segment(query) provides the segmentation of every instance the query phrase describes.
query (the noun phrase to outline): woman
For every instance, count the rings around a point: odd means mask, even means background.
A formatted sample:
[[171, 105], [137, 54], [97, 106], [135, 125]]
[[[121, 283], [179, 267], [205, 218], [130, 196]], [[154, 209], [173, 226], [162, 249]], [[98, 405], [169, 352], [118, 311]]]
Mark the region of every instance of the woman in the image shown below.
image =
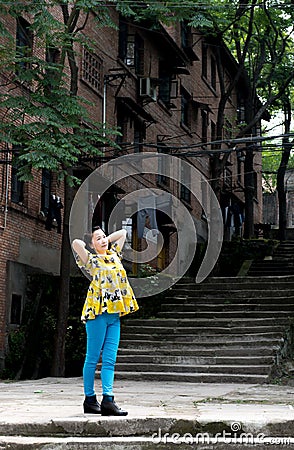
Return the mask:
[[[105, 416], [124, 416], [128, 413], [117, 406], [114, 400], [113, 390], [114, 370], [120, 336], [120, 317], [135, 311], [139, 308], [127, 278], [125, 270], [121, 262], [122, 257], [120, 252], [126, 239], [126, 230], [120, 230], [107, 236], [100, 227], [95, 227], [91, 237], [91, 251], [87, 250], [85, 241], [75, 239], [72, 244], [73, 249], [77, 255], [77, 264], [87, 272], [92, 278], [84, 305], [81, 319], [85, 322], [87, 338], [87, 349], [83, 372], [85, 400], [83, 405], [85, 413], [101, 414]], [[94, 385], [96, 367], [102, 352], [101, 378], [103, 395], [101, 405], [97, 402]], [[109, 243], [113, 243], [110, 248]]]

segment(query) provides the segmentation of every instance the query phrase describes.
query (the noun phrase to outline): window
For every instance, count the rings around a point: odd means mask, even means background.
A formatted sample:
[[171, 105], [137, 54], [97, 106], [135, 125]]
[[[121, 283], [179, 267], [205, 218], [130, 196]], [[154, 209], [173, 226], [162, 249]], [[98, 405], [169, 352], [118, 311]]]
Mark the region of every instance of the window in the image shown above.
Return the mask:
[[13, 155], [11, 173], [11, 201], [15, 203], [23, 203], [24, 199], [24, 182], [19, 179], [18, 172], [19, 165], [15, 160], [19, 153], [18, 149], [14, 147], [13, 150]]
[[138, 75], [143, 76], [144, 74], [144, 41], [137, 33], [135, 36], [135, 62], [134, 60], [135, 68], [135, 73]]
[[183, 49], [187, 48], [187, 47], [191, 46], [191, 29], [188, 25], [186, 21], [182, 21], [184, 22], [181, 22], [181, 44]]
[[208, 124], [208, 114], [205, 110], [201, 109], [201, 114], [202, 132], [202, 142], [207, 142], [207, 138]]
[[181, 24], [181, 45], [185, 53], [191, 61], [195, 61], [199, 59], [198, 58], [193, 48], [193, 35], [191, 26], [188, 25], [187, 21], [182, 21]]
[[[216, 125], [212, 120], [211, 122], [211, 140], [212, 142], [216, 141]], [[216, 144], [212, 144], [212, 148], [216, 148]]]
[[49, 208], [49, 204], [51, 188], [51, 172], [47, 169], [43, 169], [42, 171], [42, 175], [41, 196], [41, 211], [46, 215], [47, 215]]
[[237, 177], [238, 183], [242, 184], [242, 160], [237, 154]]
[[16, 74], [20, 74], [24, 70], [29, 69], [31, 66], [30, 62], [26, 59], [32, 55], [33, 41], [33, 34], [30, 28], [30, 24], [26, 20], [21, 17], [17, 17], [16, 38], [16, 55], [17, 59], [16, 66]]
[[124, 19], [120, 18], [119, 25], [119, 58], [129, 67], [134, 69], [136, 74], [143, 76], [144, 74], [144, 41], [141, 36], [137, 33], [129, 33], [128, 26]]
[[202, 76], [207, 79], [207, 52], [208, 54], [207, 48], [207, 44], [204, 42], [202, 42]]
[[160, 81], [158, 93], [158, 98], [163, 102], [166, 104], [170, 104], [171, 96], [171, 76], [167, 69], [166, 65], [163, 61], [159, 61], [159, 79]]
[[47, 84], [49, 93], [58, 79], [57, 71], [55, 70], [54, 65], [57, 65], [60, 61], [60, 51], [58, 48], [52, 47], [49, 45], [47, 45], [46, 50], [46, 61], [48, 64], [46, 70]]
[[189, 188], [190, 188], [191, 184], [191, 173], [190, 166], [182, 164], [181, 169], [181, 182], [180, 195], [180, 199], [190, 204], [191, 202], [191, 192]]
[[192, 107], [191, 100], [191, 96], [185, 89], [181, 89], [181, 124], [184, 125], [189, 128], [191, 127], [191, 116], [192, 110], [191, 112]]
[[211, 86], [215, 91], [216, 89], [216, 62], [214, 58], [212, 56], [211, 58], [211, 75], [210, 73], [211, 79]]
[[135, 67], [135, 36], [134, 34], [130, 35], [129, 33], [126, 38], [126, 51], [124, 57], [124, 61], [127, 66], [131, 67]]
[[121, 134], [121, 136], [117, 136], [116, 141], [118, 145], [123, 145], [127, 140], [127, 135], [128, 117], [123, 112], [121, 108], [118, 107], [117, 116], [117, 125], [118, 129]]
[[22, 300], [22, 295], [12, 294], [11, 301], [10, 318], [10, 322], [11, 324], [20, 325], [21, 323]]
[[135, 122], [134, 127], [134, 153], [139, 153], [143, 151], [143, 142], [145, 134], [143, 127], [139, 124]]
[[[167, 186], [169, 185], [169, 176], [168, 172], [167, 159], [163, 158], [158, 158], [158, 171], [159, 173], [157, 177], [157, 182], [160, 184]], [[169, 148], [162, 143], [160, 143], [160, 146], [158, 150], [158, 153], [163, 153], [161, 154], [167, 153], [168, 149]]]
[[133, 233], [133, 227], [132, 218], [128, 217], [126, 219], [122, 221], [122, 229], [125, 229], [127, 233], [126, 235], [126, 239], [124, 247], [125, 251], [126, 250], [132, 249]]
[[101, 58], [93, 53], [84, 48], [83, 50], [82, 73], [82, 80], [86, 83], [96, 92], [102, 94], [103, 90], [103, 62]]

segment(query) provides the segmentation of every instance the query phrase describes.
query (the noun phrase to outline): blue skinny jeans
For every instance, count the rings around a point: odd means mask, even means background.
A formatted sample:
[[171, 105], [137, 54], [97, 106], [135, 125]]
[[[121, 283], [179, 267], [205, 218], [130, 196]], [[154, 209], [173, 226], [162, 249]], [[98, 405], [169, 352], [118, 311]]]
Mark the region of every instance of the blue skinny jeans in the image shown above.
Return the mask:
[[119, 343], [120, 337], [120, 320], [119, 313], [114, 313], [110, 314], [105, 312], [93, 319], [86, 322], [87, 344], [86, 356], [83, 369], [84, 392], [86, 397], [95, 395], [95, 391], [94, 384], [96, 367], [99, 361], [102, 352], [101, 378], [102, 386], [102, 393], [105, 395], [113, 395], [114, 370]]

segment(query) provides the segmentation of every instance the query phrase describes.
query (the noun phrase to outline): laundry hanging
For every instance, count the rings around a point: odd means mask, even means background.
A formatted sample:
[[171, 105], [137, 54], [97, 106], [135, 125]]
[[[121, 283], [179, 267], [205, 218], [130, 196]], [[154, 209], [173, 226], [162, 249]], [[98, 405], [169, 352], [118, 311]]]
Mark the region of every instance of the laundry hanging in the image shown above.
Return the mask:
[[63, 205], [60, 197], [53, 194], [50, 195], [49, 203], [49, 207], [45, 225], [46, 230], [50, 231], [52, 228], [54, 219], [56, 220], [57, 226], [57, 232], [61, 234], [61, 227], [62, 221], [61, 214], [61, 210], [63, 207]]
[[148, 216], [151, 229], [159, 230], [158, 229], [156, 218], [156, 196], [151, 195], [146, 197], [140, 198], [138, 200], [137, 225], [138, 238], [143, 238], [144, 230], [146, 224], [146, 220]]

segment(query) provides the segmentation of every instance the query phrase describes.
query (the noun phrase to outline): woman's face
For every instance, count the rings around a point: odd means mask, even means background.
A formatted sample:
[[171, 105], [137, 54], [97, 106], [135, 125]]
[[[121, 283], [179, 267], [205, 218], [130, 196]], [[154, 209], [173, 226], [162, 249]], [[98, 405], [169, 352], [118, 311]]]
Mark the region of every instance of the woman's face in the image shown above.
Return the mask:
[[92, 235], [92, 245], [96, 253], [102, 254], [106, 254], [106, 250], [108, 249], [108, 240], [103, 230], [99, 229], [97, 230], [95, 230]]

